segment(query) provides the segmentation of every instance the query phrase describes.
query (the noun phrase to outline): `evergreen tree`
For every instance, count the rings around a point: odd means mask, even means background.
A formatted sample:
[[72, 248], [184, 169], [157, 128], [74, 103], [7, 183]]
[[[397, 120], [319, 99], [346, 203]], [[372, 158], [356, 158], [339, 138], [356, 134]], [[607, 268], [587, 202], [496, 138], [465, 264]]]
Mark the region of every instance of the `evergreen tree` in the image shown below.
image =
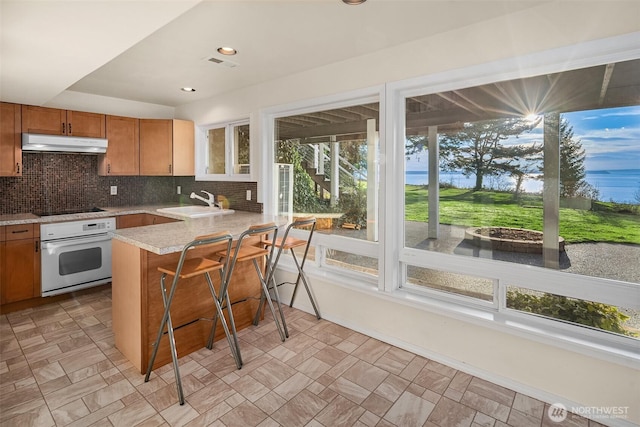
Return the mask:
[[566, 118], [561, 118], [560, 123], [560, 196], [566, 198], [579, 196], [597, 199], [598, 193], [596, 189], [585, 181], [586, 174], [584, 163], [586, 155], [580, 139], [574, 139], [574, 133], [573, 128]]
[[522, 175], [523, 171], [532, 160], [537, 159], [542, 149], [541, 144], [523, 145], [512, 145], [506, 146], [502, 142], [509, 138], [516, 137], [525, 132], [530, 131], [538, 125], [541, 119], [533, 121], [519, 118], [503, 119], [465, 123], [460, 131], [442, 135], [440, 141], [440, 153], [444, 170], [458, 171], [466, 176], [475, 175], [475, 180], [474, 192], [482, 189], [484, 176], [498, 176], [506, 174], [514, 176]]

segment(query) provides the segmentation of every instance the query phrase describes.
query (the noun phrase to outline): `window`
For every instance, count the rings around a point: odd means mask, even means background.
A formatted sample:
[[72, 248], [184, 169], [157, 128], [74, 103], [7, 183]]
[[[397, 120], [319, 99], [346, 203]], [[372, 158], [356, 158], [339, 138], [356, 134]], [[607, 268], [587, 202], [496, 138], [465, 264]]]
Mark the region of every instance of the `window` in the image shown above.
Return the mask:
[[[628, 299], [640, 282], [640, 168], [640, 142], [635, 136], [640, 126], [640, 106], [637, 99], [623, 94], [640, 87], [640, 59], [544, 75], [438, 92], [413, 93], [404, 97], [404, 169], [402, 187], [404, 198], [404, 230], [401, 257], [404, 277], [400, 286], [440, 298], [452, 297], [481, 306], [491, 303], [495, 310], [513, 310], [637, 337], [640, 317]], [[521, 269], [510, 265], [533, 267], [524, 278]], [[575, 288], [567, 279], [568, 273], [578, 278]], [[443, 255], [435, 257], [419, 256], [426, 251]], [[465, 258], [475, 258], [474, 262], [460, 261]]]
[[[379, 102], [362, 102], [356, 104], [290, 114], [274, 118], [273, 124], [274, 130], [272, 205], [275, 212], [295, 216], [314, 215], [317, 219], [314, 255], [316, 262], [325, 267], [351, 270], [375, 278], [378, 268], [377, 252], [378, 230], [378, 200]], [[350, 240], [360, 240], [358, 244], [350, 244]]]
[[248, 121], [241, 121], [218, 126], [205, 127], [201, 128], [202, 141], [199, 145], [201, 157], [205, 161], [198, 165], [198, 179], [216, 179], [234, 177], [242, 179], [249, 179], [250, 171], [250, 127]]

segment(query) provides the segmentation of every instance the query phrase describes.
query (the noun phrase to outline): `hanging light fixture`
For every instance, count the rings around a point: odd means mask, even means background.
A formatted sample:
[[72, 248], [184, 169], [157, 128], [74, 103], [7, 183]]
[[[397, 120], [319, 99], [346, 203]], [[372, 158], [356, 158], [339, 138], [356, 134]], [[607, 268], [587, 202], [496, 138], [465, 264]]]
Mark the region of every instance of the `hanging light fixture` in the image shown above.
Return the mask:
[[342, 0], [343, 2], [344, 3], [348, 5], [359, 5], [365, 2], [367, 0]]

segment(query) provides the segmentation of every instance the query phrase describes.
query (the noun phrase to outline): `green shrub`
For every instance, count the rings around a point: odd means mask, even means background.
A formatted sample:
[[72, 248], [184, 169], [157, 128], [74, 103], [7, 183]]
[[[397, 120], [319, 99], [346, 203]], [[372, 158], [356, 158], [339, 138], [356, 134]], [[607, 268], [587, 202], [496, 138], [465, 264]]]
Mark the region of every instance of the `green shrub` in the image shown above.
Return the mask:
[[367, 211], [366, 188], [360, 185], [359, 185], [343, 190], [340, 196], [338, 210], [345, 214], [340, 219], [340, 226], [344, 223], [350, 223], [355, 224], [363, 228], [366, 228], [367, 222]]
[[507, 307], [526, 312], [550, 317], [596, 328], [629, 336], [636, 336], [636, 334], [624, 328], [623, 324], [629, 317], [613, 306], [546, 293], [540, 296], [518, 291], [507, 291]]

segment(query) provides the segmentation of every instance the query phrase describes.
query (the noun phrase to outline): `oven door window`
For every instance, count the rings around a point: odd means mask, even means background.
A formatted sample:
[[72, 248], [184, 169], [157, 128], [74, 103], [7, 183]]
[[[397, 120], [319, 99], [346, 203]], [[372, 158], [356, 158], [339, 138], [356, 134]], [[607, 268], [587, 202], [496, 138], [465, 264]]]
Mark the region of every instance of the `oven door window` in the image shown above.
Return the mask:
[[63, 276], [76, 273], [98, 269], [102, 268], [102, 248], [97, 247], [60, 253], [58, 266], [59, 268], [59, 275]]

